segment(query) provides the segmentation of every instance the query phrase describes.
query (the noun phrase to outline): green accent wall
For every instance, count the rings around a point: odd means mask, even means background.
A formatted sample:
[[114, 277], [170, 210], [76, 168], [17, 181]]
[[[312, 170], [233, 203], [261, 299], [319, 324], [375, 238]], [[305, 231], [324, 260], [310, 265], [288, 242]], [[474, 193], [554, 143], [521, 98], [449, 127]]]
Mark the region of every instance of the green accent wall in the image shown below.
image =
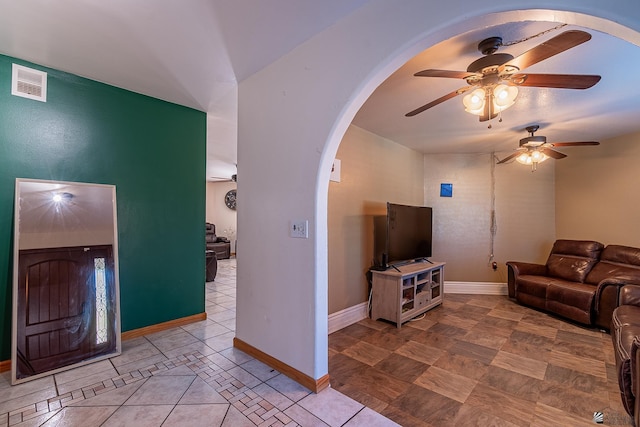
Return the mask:
[[[107, 184], [116, 185], [118, 222], [121, 320], [122, 332], [204, 312], [205, 259], [204, 254], [206, 131], [206, 113], [5, 56], [0, 55], [0, 360], [10, 360], [12, 308], [14, 197], [15, 178], [28, 178]], [[12, 62], [48, 72], [47, 103], [11, 95]]]

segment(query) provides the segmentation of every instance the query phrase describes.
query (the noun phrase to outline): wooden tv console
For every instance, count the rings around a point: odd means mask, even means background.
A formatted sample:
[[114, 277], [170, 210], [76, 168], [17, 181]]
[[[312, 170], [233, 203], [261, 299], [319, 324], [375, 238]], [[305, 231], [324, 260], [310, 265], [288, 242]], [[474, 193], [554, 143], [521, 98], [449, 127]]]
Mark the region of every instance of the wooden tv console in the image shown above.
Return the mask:
[[444, 277], [444, 262], [417, 262], [400, 266], [396, 269], [390, 268], [384, 271], [372, 271], [372, 291], [371, 302], [372, 306], [371, 315], [372, 320], [383, 319], [396, 323], [398, 329], [405, 322], [443, 303]]

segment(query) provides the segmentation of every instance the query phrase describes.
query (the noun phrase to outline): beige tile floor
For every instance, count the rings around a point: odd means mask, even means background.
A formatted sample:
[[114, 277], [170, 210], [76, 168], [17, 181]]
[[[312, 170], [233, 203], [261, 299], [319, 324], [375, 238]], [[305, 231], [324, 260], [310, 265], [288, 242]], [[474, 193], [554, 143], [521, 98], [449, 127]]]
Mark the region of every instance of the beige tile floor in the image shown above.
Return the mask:
[[255, 426], [397, 426], [393, 422], [330, 387], [316, 395], [275, 370], [232, 347], [235, 327], [236, 263], [232, 260], [220, 260], [216, 280], [206, 284], [206, 304], [207, 320], [123, 342], [123, 350], [120, 356], [11, 387], [9, 372], [0, 373], [0, 427], [17, 426], [25, 427], [40, 426], [134, 426], [138, 427], [171, 426], [227, 426], [232, 427]]

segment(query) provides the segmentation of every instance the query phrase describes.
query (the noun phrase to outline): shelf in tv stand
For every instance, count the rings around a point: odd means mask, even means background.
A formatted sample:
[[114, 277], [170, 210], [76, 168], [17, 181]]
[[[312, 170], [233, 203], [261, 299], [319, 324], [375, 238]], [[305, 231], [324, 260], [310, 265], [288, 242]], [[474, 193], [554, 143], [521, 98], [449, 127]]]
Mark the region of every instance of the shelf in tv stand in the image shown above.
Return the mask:
[[372, 307], [371, 316], [372, 320], [383, 319], [396, 323], [398, 329], [405, 322], [437, 306], [442, 304], [444, 291], [444, 270], [445, 262], [433, 262], [431, 263], [420, 262], [401, 265], [394, 269], [388, 269], [384, 271], [372, 270]]

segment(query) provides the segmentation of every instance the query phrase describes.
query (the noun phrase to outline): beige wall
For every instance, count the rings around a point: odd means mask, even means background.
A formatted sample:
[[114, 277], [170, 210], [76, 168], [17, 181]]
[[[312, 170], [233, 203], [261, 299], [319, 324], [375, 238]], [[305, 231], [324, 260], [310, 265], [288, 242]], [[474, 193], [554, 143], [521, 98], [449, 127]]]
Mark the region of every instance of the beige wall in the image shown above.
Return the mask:
[[[433, 259], [446, 262], [445, 281], [506, 283], [506, 261], [513, 260], [535, 262], [544, 262], [555, 239], [555, 216], [554, 165], [550, 161], [540, 165], [534, 174], [529, 167], [515, 163], [492, 166], [493, 155], [464, 155], [454, 154], [425, 156], [352, 125], [343, 139], [336, 157], [341, 160], [341, 183], [330, 182], [328, 198], [329, 289], [329, 314], [365, 302], [368, 297], [365, 273], [372, 264], [373, 248], [373, 215], [385, 215], [387, 201], [409, 204], [432, 206], [434, 210], [434, 226]], [[495, 181], [495, 212], [497, 228], [493, 248], [498, 270], [494, 272], [490, 265], [492, 188]], [[453, 183], [453, 198], [443, 198], [439, 196], [441, 183]]]
[[[493, 166], [494, 158], [492, 154], [442, 154], [425, 156], [425, 204], [434, 207], [434, 227], [433, 260], [446, 262], [445, 280], [464, 282], [506, 282], [506, 261], [513, 260], [536, 262], [545, 260], [555, 237], [554, 217], [554, 167], [549, 164], [540, 165], [536, 173], [531, 173], [531, 168], [515, 163]], [[493, 271], [489, 257], [492, 253], [492, 202], [495, 198], [495, 236], [493, 240], [493, 259], [498, 263], [498, 271]], [[440, 183], [453, 183], [453, 197], [440, 197]]]
[[419, 153], [368, 132], [352, 125], [345, 135], [337, 153], [336, 158], [341, 160], [341, 182], [331, 182], [328, 195], [328, 245], [329, 289], [328, 312], [333, 313], [358, 304], [367, 300], [368, 286], [365, 275], [372, 263], [373, 253], [373, 215], [386, 215], [386, 202], [422, 205], [423, 201], [423, 156]]
[[230, 239], [232, 243], [231, 249], [232, 253], [236, 253], [235, 246], [235, 242], [237, 234], [237, 228], [236, 211], [228, 208], [225, 204], [225, 196], [228, 191], [232, 189], [236, 189], [237, 185], [235, 182], [207, 182], [206, 191], [206, 221], [216, 225], [216, 234]]
[[568, 157], [557, 162], [556, 169], [556, 205], [557, 209], [556, 224], [558, 238], [583, 239], [592, 239], [607, 244], [620, 244], [629, 246], [640, 247], [640, 192], [639, 188], [640, 180], [640, 133], [629, 135], [604, 141], [598, 146], [566, 148], [562, 150]]

